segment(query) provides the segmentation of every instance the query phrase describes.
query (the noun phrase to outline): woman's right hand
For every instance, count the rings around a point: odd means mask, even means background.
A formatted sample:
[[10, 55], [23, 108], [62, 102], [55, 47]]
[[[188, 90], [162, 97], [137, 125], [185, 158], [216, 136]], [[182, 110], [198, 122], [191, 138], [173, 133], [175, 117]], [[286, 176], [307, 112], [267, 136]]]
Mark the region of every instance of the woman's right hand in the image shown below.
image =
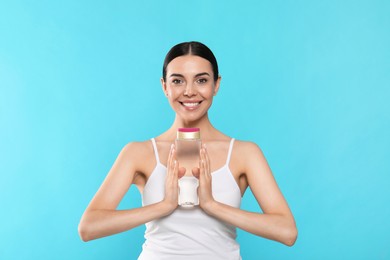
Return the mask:
[[185, 168], [179, 168], [179, 164], [176, 157], [176, 152], [174, 144], [172, 144], [171, 147], [168, 158], [167, 167], [166, 179], [165, 186], [165, 196], [163, 201], [167, 206], [170, 213], [172, 213], [178, 206], [178, 192], [179, 194], [178, 179], [183, 176], [184, 176], [185, 172]]

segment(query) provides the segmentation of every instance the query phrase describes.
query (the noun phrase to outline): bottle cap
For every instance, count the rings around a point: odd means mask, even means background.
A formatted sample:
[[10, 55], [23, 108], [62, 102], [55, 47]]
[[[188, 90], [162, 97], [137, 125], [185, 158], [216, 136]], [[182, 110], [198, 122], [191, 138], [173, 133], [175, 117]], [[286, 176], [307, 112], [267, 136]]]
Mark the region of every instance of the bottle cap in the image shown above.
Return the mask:
[[200, 139], [200, 128], [178, 128], [177, 135], [177, 139]]

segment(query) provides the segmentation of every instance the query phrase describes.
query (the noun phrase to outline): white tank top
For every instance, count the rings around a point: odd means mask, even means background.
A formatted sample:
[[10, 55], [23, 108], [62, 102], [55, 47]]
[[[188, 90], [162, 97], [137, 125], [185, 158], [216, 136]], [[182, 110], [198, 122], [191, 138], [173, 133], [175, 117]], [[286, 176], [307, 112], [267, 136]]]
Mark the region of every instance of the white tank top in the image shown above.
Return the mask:
[[[138, 259], [141, 260], [220, 260], [237, 260], [241, 259], [239, 245], [236, 241], [236, 228], [206, 214], [201, 208], [197, 207], [188, 209], [179, 207], [173, 213], [168, 216], [158, 219], [146, 223], [145, 241], [142, 247], [143, 249]], [[241, 201], [241, 192], [229, 168], [229, 163], [234, 141], [233, 138], [230, 143], [227, 159], [225, 165], [212, 173], [212, 193], [215, 200], [234, 207], [239, 208]], [[143, 206], [149, 205], [162, 201], [164, 197], [166, 168], [159, 160], [158, 152], [155, 140], [151, 138], [157, 163], [144, 188], [142, 196], [142, 202]]]

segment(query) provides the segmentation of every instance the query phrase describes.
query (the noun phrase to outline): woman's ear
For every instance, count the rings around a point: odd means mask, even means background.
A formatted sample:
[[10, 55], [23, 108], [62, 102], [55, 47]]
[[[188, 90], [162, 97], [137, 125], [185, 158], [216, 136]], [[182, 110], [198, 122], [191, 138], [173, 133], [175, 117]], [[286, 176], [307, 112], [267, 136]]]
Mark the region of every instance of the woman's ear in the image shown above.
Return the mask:
[[165, 80], [162, 78], [160, 79], [161, 83], [162, 89], [164, 93], [165, 96], [168, 96], [168, 94]]
[[217, 81], [215, 81], [214, 94], [212, 95], [216, 96], [219, 90], [221, 80], [221, 76], [219, 74]]

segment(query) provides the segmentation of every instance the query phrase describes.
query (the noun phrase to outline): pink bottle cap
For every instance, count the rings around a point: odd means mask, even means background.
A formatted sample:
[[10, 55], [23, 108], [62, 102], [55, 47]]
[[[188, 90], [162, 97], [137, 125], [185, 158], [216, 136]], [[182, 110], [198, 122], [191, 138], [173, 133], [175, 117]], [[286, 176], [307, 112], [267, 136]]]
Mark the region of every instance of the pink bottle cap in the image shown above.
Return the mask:
[[200, 139], [200, 128], [178, 128], [177, 135], [177, 139]]
[[199, 132], [200, 130], [200, 128], [178, 128], [178, 131], [181, 132]]

